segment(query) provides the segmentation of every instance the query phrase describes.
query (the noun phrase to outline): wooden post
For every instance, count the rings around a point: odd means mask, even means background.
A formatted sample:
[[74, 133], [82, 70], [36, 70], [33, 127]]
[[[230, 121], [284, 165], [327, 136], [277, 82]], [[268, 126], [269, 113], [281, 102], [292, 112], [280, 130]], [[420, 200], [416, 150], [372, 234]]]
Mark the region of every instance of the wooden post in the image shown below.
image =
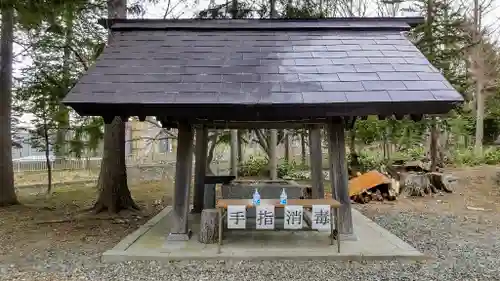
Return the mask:
[[206, 186], [205, 184], [204, 199], [204, 209], [210, 209], [215, 208], [216, 198], [216, 184], [207, 184]]
[[195, 184], [193, 200], [193, 206], [192, 213], [201, 213], [203, 209], [204, 205], [205, 179], [207, 168], [208, 130], [203, 126], [196, 129], [195, 156], [196, 156], [195, 167]]
[[344, 240], [356, 240], [356, 236], [354, 235], [353, 228], [351, 208], [348, 186], [348, 175], [346, 163], [345, 152], [344, 123], [342, 119], [336, 119], [328, 123], [328, 134], [329, 166], [332, 191], [332, 197], [341, 203], [342, 205], [340, 209], [340, 227], [339, 232], [343, 237]]
[[201, 214], [200, 227], [200, 231], [198, 236], [198, 240], [200, 243], [209, 244], [218, 243], [219, 232], [218, 234], [219, 229], [218, 210], [216, 209], [204, 209]]
[[269, 132], [269, 163], [270, 175], [270, 179], [273, 180], [277, 179], [277, 130], [275, 129], [270, 129]]
[[322, 170], [323, 168], [322, 161], [321, 134], [320, 126], [316, 125], [311, 125], [309, 128], [309, 136], [310, 158], [310, 163], [312, 186], [312, 199], [320, 199], [324, 198], [324, 191], [323, 178], [324, 178]]
[[231, 175], [237, 177], [238, 173], [237, 166], [238, 168], [238, 135], [237, 130], [231, 130], [230, 133], [230, 159], [231, 171]]
[[185, 122], [180, 122], [178, 128], [178, 139], [176, 163], [175, 183], [173, 213], [171, 222], [172, 226], [171, 230], [167, 239], [173, 241], [182, 241], [189, 240], [191, 233], [188, 227], [188, 223], [191, 175], [192, 169], [193, 139], [193, 130], [190, 124]]

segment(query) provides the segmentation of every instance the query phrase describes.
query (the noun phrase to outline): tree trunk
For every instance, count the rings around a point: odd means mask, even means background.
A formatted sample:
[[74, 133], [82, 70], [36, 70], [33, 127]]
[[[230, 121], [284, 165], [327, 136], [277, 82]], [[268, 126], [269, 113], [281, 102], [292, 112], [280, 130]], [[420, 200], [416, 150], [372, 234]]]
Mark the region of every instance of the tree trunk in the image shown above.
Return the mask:
[[234, 19], [238, 18], [238, 0], [232, 0], [231, 10], [230, 12], [232, 19]]
[[[475, 59], [474, 57], [476, 67], [475, 71], [477, 71], [476, 75], [477, 77], [475, 82], [476, 114], [476, 122], [475, 139], [474, 152], [476, 156], [482, 155], [483, 149], [484, 123], [484, 106], [483, 85], [483, 81], [484, 77], [480, 73], [485, 71], [485, 69], [478, 69], [480, 65], [484, 68], [484, 64], [483, 64], [479, 64], [480, 56], [480, 44], [476, 44], [478, 45], [474, 49]], [[474, 42], [478, 42], [480, 39], [480, 27], [481, 7], [478, 0], [474, 0], [474, 7], [473, 11], [474, 15], [474, 31], [473, 36]]]
[[125, 124], [120, 117], [115, 117], [111, 124], [105, 124], [104, 146], [104, 150], [98, 182], [98, 187], [100, 194], [94, 207], [96, 213], [106, 210], [111, 213], [117, 213], [121, 210], [126, 209], [139, 209], [132, 198], [128, 187], [126, 170], [125, 155]]
[[45, 150], [45, 154], [47, 169], [47, 175], [48, 179], [47, 186], [47, 194], [50, 195], [52, 190], [52, 165], [50, 157], [50, 142], [48, 129], [47, 120], [46, 116], [44, 116], [44, 134]]
[[437, 168], [438, 164], [438, 147], [439, 135], [438, 126], [436, 121], [437, 121], [435, 117], [433, 117], [431, 122], [431, 126], [430, 147], [430, 157], [431, 165], [430, 170], [434, 172]]
[[238, 166], [242, 166], [240, 165], [244, 162], [243, 151], [243, 139], [244, 131], [241, 129], [237, 130], [237, 132], [238, 137], [237, 138], [238, 149], [237, 153], [238, 159]]
[[237, 177], [238, 173], [238, 157], [237, 153], [238, 147], [238, 141], [237, 130], [232, 129], [231, 131], [230, 129], [230, 159], [231, 171], [231, 175]]
[[214, 175], [214, 174], [211, 168], [211, 164], [213, 160], [214, 156], [215, 149], [217, 145], [217, 141], [220, 133], [218, 131], [214, 130], [212, 134], [208, 137], [209, 143], [207, 156], [207, 160], [206, 166], [207, 174]]
[[286, 163], [289, 163], [290, 161], [290, 135], [291, 135], [289, 130], [284, 130], [284, 151], [284, 159]]
[[277, 18], [278, 14], [277, 16], [276, 4], [276, 0], [270, 0], [270, 17], [273, 19]]
[[[98, 199], [94, 207], [96, 213], [106, 210], [111, 213], [117, 213], [121, 210], [126, 209], [139, 209], [132, 198], [128, 187], [127, 178], [125, 152], [125, 121], [119, 117], [115, 117], [111, 124], [104, 125], [104, 134], [103, 157], [97, 187], [100, 192]], [[108, 18], [126, 18], [126, 0], [107, 0], [108, 10]], [[111, 40], [111, 36], [109, 36], [107, 41]]]
[[305, 133], [303, 130], [300, 134], [301, 140], [301, 165], [304, 166], [306, 165], [306, 143]]
[[477, 156], [481, 156], [483, 152], [483, 146], [484, 126], [484, 113], [485, 109], [484, 104], [484, 97], [482, 91], [482, 81], [476, 81], [476, 122], [475, 137], [474, 154]]
[[383, 156], [384, 160], [388, 160], [390, 157], [388, 149], [388, 145], [387, 130], [388, 130], [386, 127], [385, 131], [387, 132], [383, 135]]
[[[70, 86], [70, 67], [71, 47], [73, 39], [73, 28], [74, 8], [69, 3], [64, 14], [66, 24], [65, 41], [65, 45], [63, 55], [63, 84], [64, 90], [61, 92], [66, 93]], [[59, 128], [56, 135], [56, 144], [54, 147], [55, 156], [57, 156], [57, 162], [61, 161], [63, 156], [66, 156], [67, 150], [66, 140], [69, 127], [69, 111], [67, 107], [61, 103], [59, 106], [58, 115], [59, 117], [57, 121]]]
[[4, 7], [1, 11], [1, 34], [0, 38], [1, 42], [0, 59], [0, 146], [1, 150], [0, 155], [0, 206], [5, 206], [18, 204], [17, 196], [15, 192], [12, 156], [12, 135], [11, 128], [12, 92], [12, 74], [13, 52], [13, 42], [14, 16], [12, 7]]
[[356, 138], [356, 130], [357, 129], [353, 128], [349, 131], [349, 151], [350, 155], [355, 155], [356, 153], [356, 148], [355, 144]]
[[270, 175], [270, 179], [273, 180], [277, 179], [278, 176], [277, 173], [277, 131], [276, 129], [270, 129], [269, 132], [269, 163]]

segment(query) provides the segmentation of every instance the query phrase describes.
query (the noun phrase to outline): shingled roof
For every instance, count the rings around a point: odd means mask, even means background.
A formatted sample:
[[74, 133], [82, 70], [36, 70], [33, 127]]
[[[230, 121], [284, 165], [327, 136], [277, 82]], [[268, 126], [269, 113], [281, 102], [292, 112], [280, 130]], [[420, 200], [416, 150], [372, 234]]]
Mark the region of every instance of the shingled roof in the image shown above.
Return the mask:
[[163, 116], [172, 120], [193, 119], [248, 121], [298, 120], [339, 116], [354, 116], [404, 114], [437, 114], [446, 113], [463, 100], [461, 96], [401, 32], [409, 29], [413, 19], [367, 19], [355, 18], [306, 21], [289, 20], [199, 21], [118, 20], [112, 24], [112, 40], [97, 61], [68, 94], [64, 101], [81, 115], [110, 116]]

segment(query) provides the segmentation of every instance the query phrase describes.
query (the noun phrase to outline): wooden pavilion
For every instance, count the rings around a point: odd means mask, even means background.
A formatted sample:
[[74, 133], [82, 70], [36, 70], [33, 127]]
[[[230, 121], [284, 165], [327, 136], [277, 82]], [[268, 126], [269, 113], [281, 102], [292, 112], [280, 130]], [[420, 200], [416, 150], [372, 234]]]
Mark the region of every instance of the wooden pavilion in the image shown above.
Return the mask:
[[[308, 127], [311, 131], [311, 167], [314, 197], [321, 197], [323, 192], [321, 165], [321, 144], [319, 128], [325, 125], [328, 131], [330, 163], [333, 196], [342, 203], [340, 233], [346, 237], [353, 236], [350, 200], [348, 194], [348, 178], [345, 160], [344, 128], [355, 119], [370, 115], [421, 118], [423, 114], [444, 114], [463, 101], [462, 97], [428, 61], [424, 56], [404, 35], [410, 28], [422, 22], [422, 18], [339, 18], [335, 19], [307, 20], [153, 20], [119, 19], [110, 22], [111, 40], [98, 60], [80, 80], [63, 101], [82, 116], [102, 116], [106, 122], [111, 122], [114, 116], [138, 116], [142, 121], [147, 116], [156, 116], [165, 128], [178, 128], [178, 140], [174, 209], [175, 224], [169, 236], [172, 239], [189, 239], [188, 221], [193, 138], [195, 128], [200, 141], [197, 159], [206, 159], [207, 128], [285, 128]], [[204, 161], [196, 161], [195, 209], [203, 205]]]

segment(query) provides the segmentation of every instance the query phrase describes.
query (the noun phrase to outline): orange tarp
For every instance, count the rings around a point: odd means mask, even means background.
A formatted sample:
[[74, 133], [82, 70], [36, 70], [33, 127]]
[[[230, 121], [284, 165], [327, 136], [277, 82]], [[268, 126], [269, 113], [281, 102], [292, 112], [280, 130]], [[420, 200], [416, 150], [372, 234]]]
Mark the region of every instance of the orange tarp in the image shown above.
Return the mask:
[[377, 171], [374, 170], [356, 177], [349, 180], [349, 196], [352, 196], [360, 194], [369, 189], [373, 187], [377, 186], [381, 184], [386, 184], [390, 183], [390, 179]]

